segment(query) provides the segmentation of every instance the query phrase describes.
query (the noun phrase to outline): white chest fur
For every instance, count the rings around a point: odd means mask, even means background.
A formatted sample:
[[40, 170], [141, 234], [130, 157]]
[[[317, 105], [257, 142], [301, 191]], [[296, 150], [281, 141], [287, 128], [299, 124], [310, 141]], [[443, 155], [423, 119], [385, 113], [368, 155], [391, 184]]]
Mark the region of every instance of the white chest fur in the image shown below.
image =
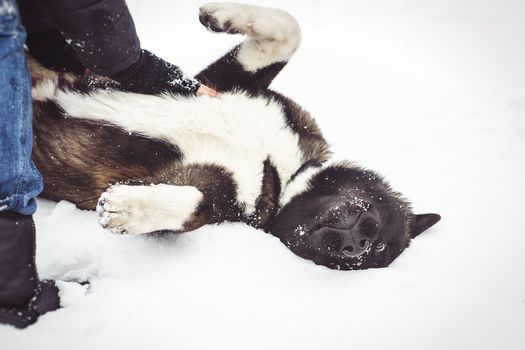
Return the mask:
[[211, 163], [223, 166], [232, 172], [238, 187], [238, 200], [245, 205], [247, 214], [254, 212], [256, 199], [260, 195], [263, 172], [263, 162], [269, 158], [277, 170], [283, 185], [301, 165], [301, 152], [298, 146], [298, 136], [287, 127], [284, 118], [284, 114], [280, 105], [263, 97], [251, 98], [242, 93], [226, 93], [217, 98], [201, 97], [176, 99], [170, 96], [151, 96], [117, 92], [100, 92], [89, 95], [84, 95], [68, 92], [58, 92], [53, 99], [72, 117], [110, 122], [128, 131], [163, 140], [177, 145], [183, 153], [184, 163]]

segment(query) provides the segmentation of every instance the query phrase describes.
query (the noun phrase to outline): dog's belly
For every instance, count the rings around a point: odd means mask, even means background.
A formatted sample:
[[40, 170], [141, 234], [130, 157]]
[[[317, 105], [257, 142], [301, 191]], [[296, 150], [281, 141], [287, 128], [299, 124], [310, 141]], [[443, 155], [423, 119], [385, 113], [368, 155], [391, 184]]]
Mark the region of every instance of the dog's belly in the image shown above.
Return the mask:
[[89, 95], [83, 95], [67, 92], [59, 92], [56, 96], [55, 100], [69, 116], [107, 122], [117, 125], [127, 131], [138, 133], [151, 138], [162, 139], [178, 146], [183, 156], [183, 162], [187, 164], [198, 163], [211, 163], [223, 166], [232, 173], [238, 187], [238, 201], [245, 205], [247, 214], [254, 212], [256, 200], [261, 193], [261, 185], [263, 174], [263, 162], [268, 158], [276, 168], [282, 184], [286, 183], [301, 164], [301, 153], [298, 143], [298, 137], [286, 124], [281, 106], [276, 102], [263, 97], [251, 98], [242, 93], [226, 93], [217, 98], [204, 97], [194, 98], [180, 98], [139, 95], [117, 92], [102, 92]]

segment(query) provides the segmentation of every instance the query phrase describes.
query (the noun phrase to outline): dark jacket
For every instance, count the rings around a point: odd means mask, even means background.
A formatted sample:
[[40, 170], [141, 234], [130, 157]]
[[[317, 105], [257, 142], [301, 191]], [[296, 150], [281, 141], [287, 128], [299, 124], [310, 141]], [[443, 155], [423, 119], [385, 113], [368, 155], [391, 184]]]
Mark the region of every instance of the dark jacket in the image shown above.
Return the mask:
[[141, 49], [132, 18], [124, 0], [18, 0], [23, 23], [28, 33], [26, 42], [30, 54], [46, 67], [56, 70], [69, 71], [81, 74], [87, 68], [93, 73], [109, 77], [118, 82], [121, 90], [138, 93], [153, 94], [168, 92], [175, 94], [188, 95], [195, 94], [200, 85], [198, 81], [188, 76], [177, 66], [163, 60], [150, 52]]
[[122, 71], [139, 60], [140, 52], [140, 43], [136, 33], [134, 23], [124, 0], [18, 0], [23, 23], [30, 37], [34, 36], [38, 37], [39, 33], [43, 33], [58, 30], [69, 45], [76, 53], [78, 57], [85, 67], [98, 74], [108, 76]]

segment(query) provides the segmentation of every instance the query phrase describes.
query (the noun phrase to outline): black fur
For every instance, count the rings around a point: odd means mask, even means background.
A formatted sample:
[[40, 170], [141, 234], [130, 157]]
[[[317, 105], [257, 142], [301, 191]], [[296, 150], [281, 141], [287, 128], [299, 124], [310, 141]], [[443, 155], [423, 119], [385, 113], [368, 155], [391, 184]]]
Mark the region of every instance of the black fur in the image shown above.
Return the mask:
[[210, 65], [195, 77], [204, 84], [211, 87], [220, 92], [231, 91], [238, 89], [245, 90], [252, 93], [259, 93], [267, 88], [280, 71], [284, 68], [287, 62], [280, 62], [274, 63], [255, 72], [247, 72], [238, 61], [237, 56], [240, 46], [237, 46], [217, 61]]
[[348, 164], [327, 167], [310, 180], [310, 189], [296, 196], [282, 208], [272, 224], [270, 231], [299, 256], [313, 260], [315, 263], [342, 270], [388, 266], [409, 244], [410, 239], [439, 220], [439, 215], [431, 214], [425, 215], [424, 223], [414, 226], [414, 217], [407, 202], [394, 192], [386, 182], [374, 172], [360, 168], [353, 167]]

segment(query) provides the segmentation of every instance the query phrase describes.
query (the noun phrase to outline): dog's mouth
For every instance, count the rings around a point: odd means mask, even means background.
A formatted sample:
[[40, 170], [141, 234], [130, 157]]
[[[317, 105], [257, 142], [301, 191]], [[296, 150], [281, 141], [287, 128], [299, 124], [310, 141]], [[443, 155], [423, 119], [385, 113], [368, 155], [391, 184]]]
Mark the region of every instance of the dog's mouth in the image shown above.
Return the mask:
[[370, 254], [370, 250], [367, 250], [362, 253], [358, 255], [354, 256], [343, 256], [339, 255], [331, 257], [318, 259], [318, 261], [312, 260], [317, 264], [325, 266], [331, 269], [342, 270], [355, 270], [366, 269], [371, 267], [369, 261]]
[[283, 243], [295, 254], [305, 259], [313, 261], [315, 264], [325, 266], [331, 269], [340, 270], [356, 270], [365, 269], [376, 266], [370, 266], [370, 260], [373, 248], [373, 244], [369, 243], [361, 253], [353, 255], [353, 252], [345, 252], [345, 250], [333, 250], [319, 244], [312, 244], [308, 239], [307, 234], [292, 239], [282, 240]]

